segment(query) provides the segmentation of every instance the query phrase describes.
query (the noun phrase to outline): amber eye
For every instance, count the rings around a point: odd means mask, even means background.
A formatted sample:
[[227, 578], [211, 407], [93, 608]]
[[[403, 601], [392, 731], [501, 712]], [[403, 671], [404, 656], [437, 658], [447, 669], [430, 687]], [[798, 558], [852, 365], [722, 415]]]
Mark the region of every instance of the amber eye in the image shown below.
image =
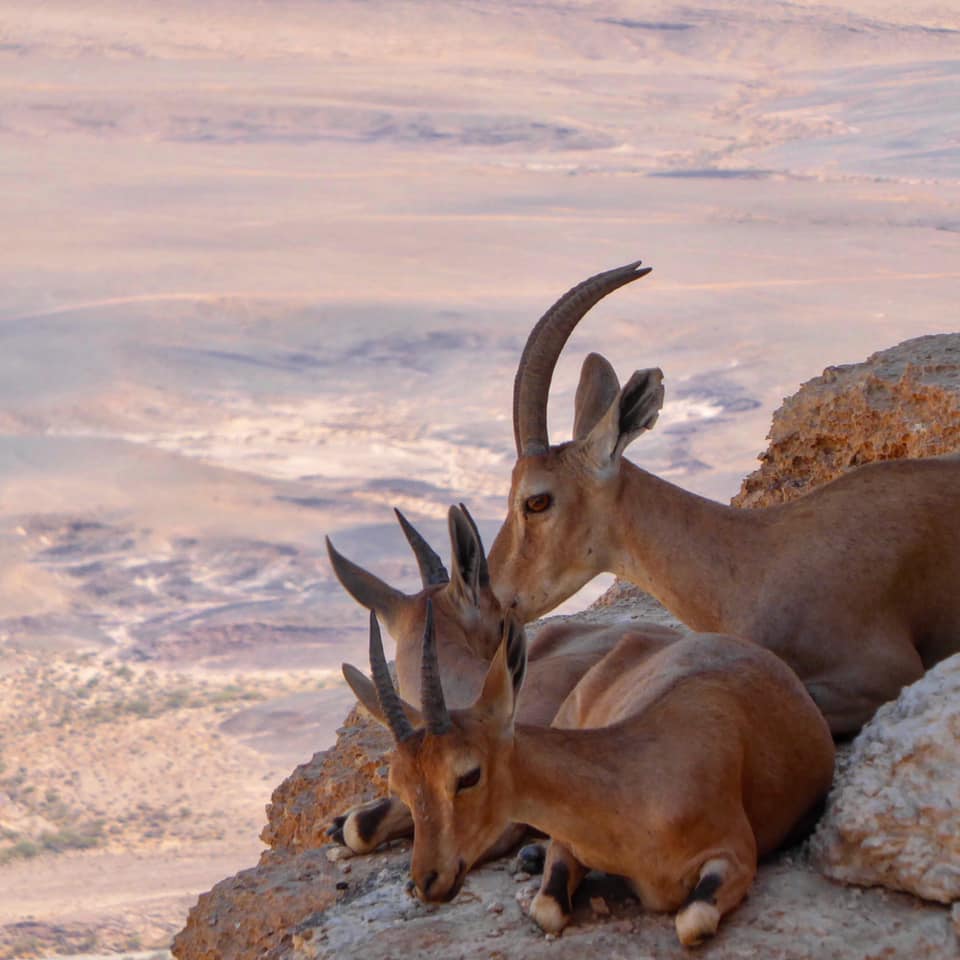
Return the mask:
[[466, 790], [477, 785], [481, 777], [481, 768], [477, 767], [458, 778], [456, 786], [456, 793]]
[[552, 503], [552, 496], [548, 493], [541, 493], [529, 496], [525, 502], [525, 510], [529, 513], [541, 513], [550, 507]]

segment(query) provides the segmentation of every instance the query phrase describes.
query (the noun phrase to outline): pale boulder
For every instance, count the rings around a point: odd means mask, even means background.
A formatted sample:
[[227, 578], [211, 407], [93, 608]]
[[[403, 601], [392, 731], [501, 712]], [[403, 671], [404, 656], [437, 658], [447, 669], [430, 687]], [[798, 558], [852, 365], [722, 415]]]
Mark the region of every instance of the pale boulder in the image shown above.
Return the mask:
[[940, 663], [914, 684], [904, 689], [898, 699], [881, 707], [841, 757], [825, 813], [811, 842], [811, 861], [831, 879], [864, 886], [879, 885], [943, 903], [960, 902], [960, 653]]

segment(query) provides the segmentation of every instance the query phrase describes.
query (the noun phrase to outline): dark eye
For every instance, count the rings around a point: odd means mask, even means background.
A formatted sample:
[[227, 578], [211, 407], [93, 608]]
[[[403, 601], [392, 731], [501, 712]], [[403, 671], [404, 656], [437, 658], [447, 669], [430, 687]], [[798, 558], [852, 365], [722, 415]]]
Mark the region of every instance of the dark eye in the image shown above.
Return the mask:
[[460, 776], [457, 781], [456, 788], [456, 793], [469, 789], [477, 785], [481, 777], [481, 768], [477, 767], [467, 773]]
[[552, 503], [552, 496], [548, 493], [540, 493], [528, 497], [525, 502], [525, 510], [529, 513], [540, 513], [548, 509]]

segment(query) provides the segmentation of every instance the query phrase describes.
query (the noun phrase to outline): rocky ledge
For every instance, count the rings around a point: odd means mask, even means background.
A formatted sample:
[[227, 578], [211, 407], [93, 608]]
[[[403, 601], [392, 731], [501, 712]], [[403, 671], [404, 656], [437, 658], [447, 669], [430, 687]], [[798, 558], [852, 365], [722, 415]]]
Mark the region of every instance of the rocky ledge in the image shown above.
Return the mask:
[[[325, 844], [325, 828], [334, 814], [385, 791], [388, 738], [355, 709], [349, 716], [334, 747], [301, 766], [274, 792], [262, 838], [269, 846], [257, 866], [225, 880], [200, 897], [172, 948], [178, 960], [314, 960], [414, 956], [426, 958], [578, 958], [595, 951], [605, 956], [680, 957], [688, 953], [677, 944], [670, 916], [645, 913], [616, 881], [596, 875], [579, 894], [574, 924], [558, 939], [543, 936], [524, 913], [538, 882], [502, 860], [474, 871], [455, 903], [438, 907], [413, 900], [405, 893], [409, 847], [401, 842], [374, 856], [343, 859], [339, 849]], [[960, 790], [960, 655], [939, 665], [883, 709], [839, 756], [837, 780], [813, 840], [765, 862], [746, 902], [725, 921], [717, 937], [697, 953], [719, 960], [745, 957], [862, 959], [880, 957], [954, 958], [960, 954], [960, 839], [956, 802]], [[856, 365], [831, 368], [806, 384], [776, 413], [761, 468], [745, 480], [735, 504], [748, 507], [786, 500], [863, 462], [901, 456], [928, 456], [960, 450], [960, 333], [910, 340]], [[622, 618], [669, 620], [670, 616], [647, 597], [619, 583], [597, 607], [577, 616], [588, 620]]]

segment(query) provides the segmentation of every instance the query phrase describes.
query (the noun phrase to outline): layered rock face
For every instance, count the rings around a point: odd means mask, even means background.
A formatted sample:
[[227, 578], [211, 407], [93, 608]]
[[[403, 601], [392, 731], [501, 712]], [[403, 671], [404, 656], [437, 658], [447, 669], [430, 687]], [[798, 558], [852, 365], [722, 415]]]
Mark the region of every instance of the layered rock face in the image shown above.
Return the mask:
[[892, 702], [881, 707], [840, 760], [825, 814], [810, 844], [812, 862], [829, 877], [849, 883], [907, 891], [925, 899], [948, 903], [960, 900], [960, 653], [940, 663]]
[[[386, 791], [387, 735], [355, 709], [334, 747], [300, 767], [274, 793], [262, 839], [270, 845], [258, 866], [225, 880], [201, 897], [172, 948], [178, 960], [307, 960], [414, 956], [429, 958], [551, 957], [680, 955], [670, 917], [648, 914], [623, 893], [583, 899], [572, 925], [560, 940], [549, 943], [524, 915], [537, 881], [514, 877], [503, 861], [474, 871], [456, 902], [438, 908], [413, 901], [404, 893], [409, 845], [400, 842], [378, 855], [341, 860], [325, 845], [325, 829], [334, 815]], [[960, 779], [960, 658], [954, 656], [883, 709], [849, 749], [814, 844], [816, 862], [830, 876], [853, 883], [885, 886], [942, 902], [958, 899]], [[776, 413], [761, 468], [745, 480], [735, 504], [753, 507], [789, 500], [863, 462], [901, 456], [927, 456], [960, 450], [960, 334], [914, 339], [872, 356], [863, 364], [832, 368], [808, 383]], [[805, 853], [794, 850], [761, 867], [747, 902], [725, 921], [718, 938], [706, 948], [715, 960], [753, 955], [801, 960], [813, 956], [858, 960], [883, 956], [914, 956], [946, 960], [960, 955], [960, 906], [948, 911], [901, 894], [836, 886], [811, 868]], [[613, 617], [675, 622], [648, 597], [618, 584], [586, 618]]]

